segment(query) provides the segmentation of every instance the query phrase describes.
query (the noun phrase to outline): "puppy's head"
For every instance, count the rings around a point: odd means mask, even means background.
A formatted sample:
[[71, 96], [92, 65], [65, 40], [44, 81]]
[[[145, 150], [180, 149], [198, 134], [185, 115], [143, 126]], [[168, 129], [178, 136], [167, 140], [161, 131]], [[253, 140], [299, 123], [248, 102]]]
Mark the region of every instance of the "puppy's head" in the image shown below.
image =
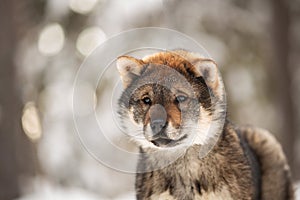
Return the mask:
[[118, 58], [117, 65], [124, 87], [124, 91], [119, 101], [120, 107], [119, 111], [122, 123], [125, 129], [142, 147], [159, 148], [198, 144], [203, 145], [209, 140], [209, 136], [208, 132], [213, 121], [217, 119], [215, 115], [223, 111], [220, 106], [216, 108], [215, 104], [224, 101], [223, 85], [218, 73], [217, 66], [213, 61], [185, 51], [171, 51], [158, 53], [147, 57], [142, 60], [127, 56], [122, 56]]

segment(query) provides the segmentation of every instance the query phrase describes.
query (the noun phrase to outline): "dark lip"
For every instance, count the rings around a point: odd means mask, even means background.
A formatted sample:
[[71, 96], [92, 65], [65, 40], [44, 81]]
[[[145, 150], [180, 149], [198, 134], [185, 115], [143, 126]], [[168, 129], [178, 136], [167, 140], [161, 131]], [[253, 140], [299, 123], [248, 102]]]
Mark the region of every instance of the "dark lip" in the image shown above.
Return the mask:
[[185, 135], [176, 140], [174, 140], [166, 138], [162, 138], [162, 137], [152, 140], [151, 141], [153, 144], [159, 147], [172, 147], [178, 144], [178, 142], [179, 142], [185, 139], [186, 137], [187, 139], [187, 135]]

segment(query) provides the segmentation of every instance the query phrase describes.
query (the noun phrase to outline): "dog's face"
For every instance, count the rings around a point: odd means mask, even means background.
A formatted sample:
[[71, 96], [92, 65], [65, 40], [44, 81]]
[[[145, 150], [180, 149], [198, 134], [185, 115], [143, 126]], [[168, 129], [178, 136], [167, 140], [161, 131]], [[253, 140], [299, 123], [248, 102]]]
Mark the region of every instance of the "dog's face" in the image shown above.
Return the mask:
[[126, 56], [118, 57], [117, 64], [125, 89], [120, 99], [120, 114], [123, 125], [126, 130], [133, 138], [137, 142], [144, 147], [160, 148], [196, 144], [204, 144], [208, 137], [207, 133], [213, 119], [213, 115], [214, 109], [212, 96], [220, 95], [218, 75], [215, 63], [210, 60], [184, 54], [187, 52], [180, 51], [178, 52], [166, 52], [153, 55], [141, 60]]

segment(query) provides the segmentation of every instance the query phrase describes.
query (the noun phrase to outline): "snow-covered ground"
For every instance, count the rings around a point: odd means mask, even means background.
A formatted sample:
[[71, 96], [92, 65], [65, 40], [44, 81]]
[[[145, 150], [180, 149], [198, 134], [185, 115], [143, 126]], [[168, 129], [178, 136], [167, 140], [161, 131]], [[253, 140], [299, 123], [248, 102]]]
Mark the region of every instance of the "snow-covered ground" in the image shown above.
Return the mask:
[[[27, 194], [25, 195], [21, 198], [17, 200], [42, 200], [40, 199], [47, 200], [65, 200], [69, 199], [76, 200], [133, 200], [135, 199], [135, 195], [133, 191], [131, 191], [125, 194], [122, 194], [114, 198], [104, 197], [98, 194], [85, 190], [81, 188], [71, 187], [62, 187], [51, 183], [46, 181], [37, 181], [35, 184], [33, 193]], [[295, 184], [296, 190], [296, 200], [300, 200], [300, 182], [296, 183], [298, 184]]]
[[124, 200], [131, 200], [135, 199], [135, 195], [133, 191], [129, 191], [128, 193], [119, 195], [118, 196], [109, 198], [109, 197], [98, 194], [79, 187], [64, 187], [60, 185], [52, 183], [46, 180], [37, 179], [32, 182], [32, 191], [25, 194], [20, 198], [16, 200], [70, 200]]

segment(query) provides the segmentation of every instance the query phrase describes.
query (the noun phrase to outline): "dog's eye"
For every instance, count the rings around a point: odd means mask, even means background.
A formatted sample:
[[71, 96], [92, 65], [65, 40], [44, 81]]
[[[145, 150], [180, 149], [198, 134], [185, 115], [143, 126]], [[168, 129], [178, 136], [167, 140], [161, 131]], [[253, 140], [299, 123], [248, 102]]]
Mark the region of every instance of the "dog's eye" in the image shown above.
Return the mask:
[[180, 95], [176, 97], [176, 102], [181, 103], [186, 101], [187, 99], [187, 97], [182, 95]]
[[145, 97], [141, 100], [145, 103], [144, 104], [150, 105], [152, 102], [150, 98], [149, 97]]

